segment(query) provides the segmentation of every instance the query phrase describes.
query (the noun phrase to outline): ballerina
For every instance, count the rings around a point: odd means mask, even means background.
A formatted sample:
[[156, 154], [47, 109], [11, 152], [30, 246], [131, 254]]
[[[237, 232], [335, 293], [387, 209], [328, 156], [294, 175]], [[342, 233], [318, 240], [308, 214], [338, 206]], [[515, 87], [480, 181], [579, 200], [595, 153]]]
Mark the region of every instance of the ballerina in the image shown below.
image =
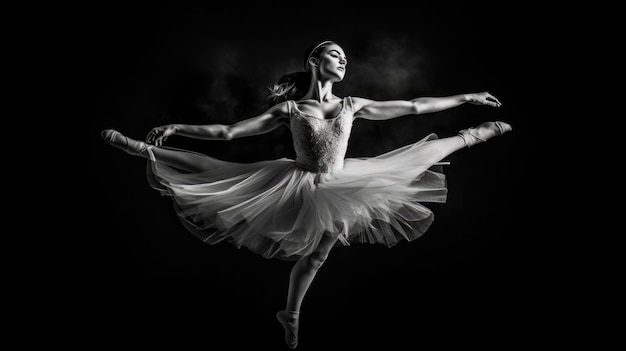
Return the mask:
[[[263, 113], [230, 125], [217, 124], [205, 125], [170, 124], [153, 128], [144, 142], [130, 138], [113, 129], [103, 130], [101, 136], [106, 142], [130, 154], [149, 159], [148, 178], [152, 188], [172, 199], [176, 213], [187, 230], [207, 244], [227, 242], [239, 248], [244, 247], [264, 257], [296, 261], [291, 270], [286, 305], [275, 315], [285, 331], [285, 342], [292, 349], [297, 347], [301, 304], [318, 271], [334, 246], [355, 243], [377, 243], [390, 247], [403, 240], [412, 241], [426, 232], [433, 220], [433, 213], [422, 202], [445, 202], [447, 194], [444, 174], [433, 169], [447, 156], [460, 149], [481, 143], [512, 130], [509, 124], [501, 121], [489, 122], [459, 131], [457, 135], [441, 138], [432, 133], [414, 143], [374, 157], [345, 158], [352, 126], [358, 119], [385, 120], [408, 115], [421, 115], [453, 108], [466, 103], [499, 107], [501, 102], [488, 92], [462, 94], [444, 97], [422, 97], [409, 100], [376, 101], [367, 98], [350, 96], [340, 97], [333, 94], [333, 84], [343, 81], [348, 61], [343, 48], [334, 41], [325, 40], [310, 47], [305, 54], [304, 71], [284, 75], [271, 89], [271, 106]], [[228, 162], [195, 152], [167, 147], [162, 144], [172, 135], [208, 140], [228, 140], [267, 133], [281, 126], [290, 128], [296, 153], [295, 160], [285, 158], [249, 163]]]

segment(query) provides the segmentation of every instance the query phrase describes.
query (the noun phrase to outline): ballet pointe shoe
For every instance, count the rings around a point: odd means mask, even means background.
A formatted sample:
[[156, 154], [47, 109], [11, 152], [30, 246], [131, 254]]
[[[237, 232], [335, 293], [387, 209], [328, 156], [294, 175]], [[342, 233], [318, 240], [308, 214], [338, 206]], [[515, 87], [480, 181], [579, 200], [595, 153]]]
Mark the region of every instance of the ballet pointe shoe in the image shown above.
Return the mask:
[[120, 149], [131, 155], [135, 156], [139, 156], [155, 161], [154, 153], [151, 151], [152, 146], [140, 141], [128, 138], [117, 131], [112, 129], [106, 129], [101, 132], [101, 136], [105, 141], [111, 145]]
[[512, 130], [512, 127], [507, 123], [499, 121], [493, 122], [485, 122], [474, 128], [470, 128], [461, 130], [458, 134], [464, 141], [468, 148], [479, 143], [484, 142], [491, 138], [495, 136], [501, 135]]
[[[296, 322], [289, 321], [288, 313], [284, 310], [276, 312], [276, 317], [283, 327], [285, 331], [285, 341], [287, 345], [290, 349], [295, 349], [298, 345], [298, 341], [297, 330], [298, 328]], [[288, 312], [293, 315], [298, 316], [299, 312]]]

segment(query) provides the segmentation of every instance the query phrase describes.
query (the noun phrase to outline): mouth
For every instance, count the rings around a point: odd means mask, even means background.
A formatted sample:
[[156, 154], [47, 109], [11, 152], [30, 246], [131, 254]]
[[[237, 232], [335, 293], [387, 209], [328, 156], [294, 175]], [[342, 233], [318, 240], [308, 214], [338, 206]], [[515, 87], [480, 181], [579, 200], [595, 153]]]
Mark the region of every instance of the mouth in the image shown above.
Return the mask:
[[345, 72], [345, 67], [341, 66], [340, 65], [337, 69], [343, 72]]

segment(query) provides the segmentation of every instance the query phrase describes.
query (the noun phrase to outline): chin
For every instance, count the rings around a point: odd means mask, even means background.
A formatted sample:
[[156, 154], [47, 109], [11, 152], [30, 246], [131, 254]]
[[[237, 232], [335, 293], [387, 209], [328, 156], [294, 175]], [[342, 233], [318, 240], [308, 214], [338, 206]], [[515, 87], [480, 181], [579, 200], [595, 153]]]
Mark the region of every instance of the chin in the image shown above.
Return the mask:
[[338, 81], [342, 81], [344, 79], [345, 73], [341, 72], [338, 72], [336, 73], [334, 78], [338, 79], [336, 80]]

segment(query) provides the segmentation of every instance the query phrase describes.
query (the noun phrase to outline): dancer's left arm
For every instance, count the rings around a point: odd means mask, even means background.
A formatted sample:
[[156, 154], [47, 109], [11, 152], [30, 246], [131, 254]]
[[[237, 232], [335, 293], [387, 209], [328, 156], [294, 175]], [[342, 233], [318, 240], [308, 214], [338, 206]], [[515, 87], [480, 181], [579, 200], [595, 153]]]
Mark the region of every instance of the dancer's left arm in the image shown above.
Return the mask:
[[466, 103], [496, 107], [501, 107], [500, 101], [488, 92], [481, 92], [479, 93], [472, 93], [455, 95], [444, 97], [422, 97], [409, 100], [400, 100], [378, 101], [362, 98], [354, 97], [353, 101], [355, 109], [355, 118], [361, 118], [373, 120], [385, 120], [407, 115], [417, 115], [431, 113], [453, 108]]

